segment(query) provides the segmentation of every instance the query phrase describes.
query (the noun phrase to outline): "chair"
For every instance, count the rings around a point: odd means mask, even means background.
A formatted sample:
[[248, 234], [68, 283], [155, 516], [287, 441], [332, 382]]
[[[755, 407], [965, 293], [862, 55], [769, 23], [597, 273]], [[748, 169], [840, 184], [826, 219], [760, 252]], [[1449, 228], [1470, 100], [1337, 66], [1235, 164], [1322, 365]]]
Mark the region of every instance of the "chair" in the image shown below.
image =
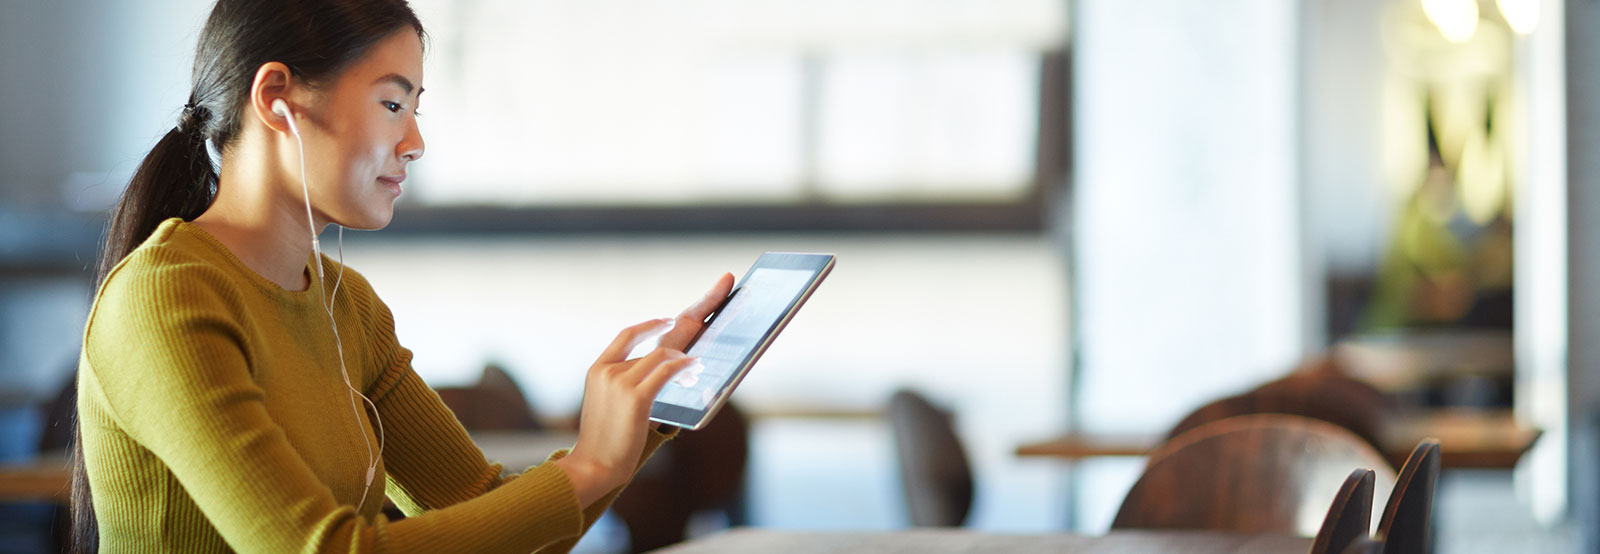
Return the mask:
[[1370, 531], [1374, 489], [1374, 470], [1362, 468], [1352, 471], [1340, 488], [1314, 541], [1310, 554], [1341, 554], [1352, 544], [1367, 537]]
[[484, 368], [479, 380], [473, 387], [437, 387], [435, 391], [456, 416], [463, 427], [470, 431], [491, 430], [519, 430], [534, 431], [544, 429], [521, 389], [504, 369], [494, 364], [488, 364]]
[[689, 520], [695, 513], [708, 510], [724, 512], [731, 527], [746, 524], [745, 504], [745, 479], [749, 449], [749, 423], [743, 413], [732, 403], [727, 403], [701, 430], [681, 431], [677, 437], [663, 445], [640, 470], [610, 508], [626, 525], [632, 552], [650, 551], [683, 541], [686, 537]]
[[1145, 470], [1127, 494], [1111, 526], [1118, 529], [1182, 529], [1228, 531], [1248, 533], [1289, 533], [1313, 537], [1325, 518], [1321, 507], [1332, 505], [1337, 491], [1334, 484], [1346, 479], [1351, 468], [1377, 468], [1376, 480], [1385, 491], [1394, 480], [1382, 455], [1346, 429], [1316, 419], [1282, 414], [1256, 414], [1226, 418], [1200, 426], [1155, 449]]
[[77, 370], [75, 366], [65, 373], [69, 376], [58, 389], [57, 395], [43, 407], [44, 420], [38, 443], [38, 451], [42, 453], [65, 452], [72, 446], [75, 435], [77, 411], [77, 378]]
[[1431, 548], [1431, 531], [1432, 505], [1440, 469], [1440, 445], [1438, 439], [1424, 439], [1414, 450], [1402, 467], [1379, 523], [1377, 536], [1384, 540], [1383, 552], [1405, 554], [1430, 552]]
[[895, 437], [900, 474], [911, 523], [915, 526], [962, 526], [969, 514], [974, 494], [973, 474], [965, 452], [954, 430], [950, 413], [933, 406], [925, 397], [915, 392], [903, 389], [894, 393], [891, 399], [889, 413]]
[[1304, 416], [1329, 422], [1349, 430], [1381, 452], [1385, 451], [1381, 440], [1385, 431], [1384, 424], [1391, 408], [1390, 402], [1381, 391], [1362, 381], [1348, 376], [1324, 358], [1306, 363], [1289, 375], [1262, 385], [1248, 392], [1211, 402], [1193, 411], [1168, 432], [1168, 439], [1206, 423], [1233, 416], [1261, 413], [1279, 413]]

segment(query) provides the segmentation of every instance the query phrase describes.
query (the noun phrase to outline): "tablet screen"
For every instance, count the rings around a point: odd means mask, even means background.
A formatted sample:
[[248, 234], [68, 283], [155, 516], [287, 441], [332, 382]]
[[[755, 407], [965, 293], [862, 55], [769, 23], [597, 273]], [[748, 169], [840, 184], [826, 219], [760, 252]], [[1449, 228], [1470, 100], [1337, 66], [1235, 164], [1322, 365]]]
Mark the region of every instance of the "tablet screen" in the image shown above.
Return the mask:
[[755, 268], [708, 325], [686, 354], [700, 357], [704, 369], [695, 385], [686, 387], [670, 380], [655, 400], [697, 410], [705, 410], [738, 374], [743, 364], [809, 285], [816, 272], [811, 270]]

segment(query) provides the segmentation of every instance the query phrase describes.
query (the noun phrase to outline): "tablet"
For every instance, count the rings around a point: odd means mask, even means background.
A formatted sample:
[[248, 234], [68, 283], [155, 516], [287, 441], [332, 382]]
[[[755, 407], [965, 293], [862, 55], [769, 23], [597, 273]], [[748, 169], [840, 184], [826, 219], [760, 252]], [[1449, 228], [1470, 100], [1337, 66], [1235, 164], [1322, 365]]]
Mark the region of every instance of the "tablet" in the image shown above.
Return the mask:
[[675, 379], [668, 382], [653, 401], [650, 420], [691, 429], [698, 429], [710, 421], [742, 379], [788, 322], [832, 269], [835, 257], [830, 254], [813, 254], [768, 252], [761, 256], [734, 287], [729, 296], [710, 318], [685, 352], [689, 355], [699, 357], [704, 369], [693, 386], [683, 386]]

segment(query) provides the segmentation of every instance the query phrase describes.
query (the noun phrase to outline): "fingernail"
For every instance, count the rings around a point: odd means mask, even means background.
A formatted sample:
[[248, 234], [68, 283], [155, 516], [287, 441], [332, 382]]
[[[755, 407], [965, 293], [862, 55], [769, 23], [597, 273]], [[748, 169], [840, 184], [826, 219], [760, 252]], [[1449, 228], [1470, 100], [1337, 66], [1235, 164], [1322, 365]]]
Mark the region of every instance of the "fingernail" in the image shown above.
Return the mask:
[[693, 357], [693, 362], [688, 366], [681, 370], [674, 376], [673, 380], [683, 386], [692, 386], [697, 383], [700, 376], [705, 371], [705, 366], [700, 362], [698, 357]]
[[695, 385], [698, 381], [699, 377], [699, 372], [693, 372], [691, 368], [680, 371], [677, 375], [674, 376], [673, 381], [682, 386], [687, 387]]

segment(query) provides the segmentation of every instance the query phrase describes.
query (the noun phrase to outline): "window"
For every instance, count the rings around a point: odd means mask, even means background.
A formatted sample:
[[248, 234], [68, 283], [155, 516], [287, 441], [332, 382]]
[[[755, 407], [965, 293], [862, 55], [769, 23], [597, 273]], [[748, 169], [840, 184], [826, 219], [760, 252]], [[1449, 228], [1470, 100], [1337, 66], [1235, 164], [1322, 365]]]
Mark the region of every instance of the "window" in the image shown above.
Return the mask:
[[429, 143], [427, 156], [417, 164], [402, 226], [435, 229], [526, 227], [530, 212], [546, 227], [637, 225], [641, 218], [675, 228], [685, 207], [695, 206], [698, 224], [719, 228], [770, 225], [787, 217], [801, 227], [862, 219], [851, 211], [896, 212], [907, 222], [938, 211], [945, 222], [1036, 202], [1043, 167], [1059, 165], [1055, 139], [1041, 135], [1050, 105], [1065, 104], [1065, 90], [1050, 88], [1046, 61], [1065, 39], [1065, 4], [1060, 0], [647, 1], [617, 0], [422, 0], [414, 2], [431, 35], [421, 124]]

